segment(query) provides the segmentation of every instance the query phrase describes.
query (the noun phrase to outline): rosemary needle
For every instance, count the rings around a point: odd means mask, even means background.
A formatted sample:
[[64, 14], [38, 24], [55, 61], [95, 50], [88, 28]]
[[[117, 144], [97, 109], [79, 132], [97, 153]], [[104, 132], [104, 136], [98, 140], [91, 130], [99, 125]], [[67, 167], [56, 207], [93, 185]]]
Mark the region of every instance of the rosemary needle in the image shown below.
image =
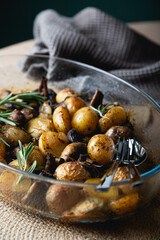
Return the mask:
[[[20, 149], [21, 150], [17, 152], [17, 155], [18, 163], [20, 170], [21, 170], [31, 173], [36, 169], [37, 162], [36, 159], [28, 169], [26, 169], [27, 167], [27, 162], [30, 155], [33, 151], [35, 147], [31, 142], [26, 146], [28, 147], [23, 147], [23, 146], [20, 140], [18, 141], [19, 143]], [[25, 177], [26, 176], [20, 175], [20, 177], [18, 179], [17, 184], [21, 182]], [[20, 151], [21, 151], [22, 156], [20, 156]]]
[[103, 117], [106, 112], [106, 111], [108, 107], [113, 105], [113, 103], [109, 104], [108, 104], [104, 107], [102, 109], [100, 104], [98, 107], [99, 108], [95, 108], [92, 106], [89, 107], [92, 109], [100, 115], [100, 117]]

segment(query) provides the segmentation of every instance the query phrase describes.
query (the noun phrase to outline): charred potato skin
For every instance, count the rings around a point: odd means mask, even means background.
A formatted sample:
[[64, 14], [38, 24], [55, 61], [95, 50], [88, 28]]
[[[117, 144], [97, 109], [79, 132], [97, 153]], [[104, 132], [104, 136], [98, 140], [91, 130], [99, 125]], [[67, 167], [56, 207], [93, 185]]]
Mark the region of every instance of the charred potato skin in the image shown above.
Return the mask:
[[72, 122], [72, 127], [79, 133], [83, 135], [89, 135], [93, 133], [94, 133], [97, 128], [98, 122], [98, 118], [99, 120], [97, 113], [89, 107], [84, 107], [80, 109], [73, 115]]
[[57, 131], [62, 132], [64, 132], [66, 135], [68, 132], [71, 128], [71, 120], [70, 115], [67, 109], [68, 108], [62, 107], [64, 106], [60, 106], [56, 108], [53, 114], [53, 122], [55, 127]]
[[48, 132], [44, 132], [41, 136], [39, 140], [39, 148], [42, 154], [45, 156], [49, 153], [51, 153], [56, 157], [60, 157], [61, 154], [65, 147], [68, 145], [69, 141], [65, 133], [61, 132], [57, 133], [58, 132], [49, 131]]
[[79, 163], [75, 161], [76, 162], [67, 162], [60, 165], [56, 168], [55, 175], [56, 179], [61, 180], [72, 181], [79, 182], [83, 182], [89, 178], [90, 178], [90, 173]]
[[114, 155], [115, 151], [115, 147], [114, 143], [112, 139], [103, 134], [96, 134], [98, 135], [94, 135], [89, 141], [87, 146], [87, 150], [90, 157], [93, 162], [95, 161], [101, 165], [105, 165], [112, 162]]
[[125, 126], [114, 126], [110, 128], [109, 128], [107, 132], [106, 131], [105, 135], [113, 139], [113, 140], [115, 144], [118, 140], [118, 138], [122, 138], [124, 137], [128, 138], [132, 137], [133, 134], [131, 129], [129, 127]]
[[63, 158], [66, 162], [66, 160], [70, 160], [73, 161], [78, 160], [78, 156], [79, 158], [80, 154], [84, 154], [87, 153], [87, 149], [86, 144], [79, 142], [77, 143], [72, 143], [66, 146], [62, 153], [61, 154], [60, 158]]
[[118, 106], [116, 107], [115, 107], [109, 110], [103, 117], [99, 119], [99, 127], [102, 133], [104, 133], [111, 127], [116, 125], [120, 125], [124, 124], [124, 123], [127, 119], [127, 115], [124, 109], [125, 108], [123, 108], [119, 106]]

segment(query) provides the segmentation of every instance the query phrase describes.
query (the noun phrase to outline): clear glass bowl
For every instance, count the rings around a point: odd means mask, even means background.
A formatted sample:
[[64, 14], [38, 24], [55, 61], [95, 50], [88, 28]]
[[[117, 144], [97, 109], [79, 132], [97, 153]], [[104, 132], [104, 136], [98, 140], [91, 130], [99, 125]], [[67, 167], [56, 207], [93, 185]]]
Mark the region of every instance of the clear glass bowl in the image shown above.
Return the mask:
[[[9, 89], [15, 91], [27, 89], [36, 89], [39, 85], [42, 76], [46, 74], [48, 68], [49, 86], [57, 91], [69, 87], [77, 91], [87, 99], [89, 100], [97, 88], [104, 92], [106, 102], [110, 102], [117, 101], [129, 111], [129, 118], [134, 128], [134, 133], [136, 138], [142, 145], [147, 150], [148, 158], [144, 164], [139, 167], [144, 184], [133, 189], [131, 188], [129, 179], [123, 181], [113, 182], [109, 192], [95, 192], [95, 188], [97, 184], [81, 183], [65, 181], [61, 181], [33, 174], [27, 173], [4, 164], [0, 162], [0, 193], [3, 199], [7, 201], [12, 202], [22, 207], [51, 218], [67, 221], [80, 222], [96, 222], [125, 217], [127, 217], [136, 212], [142, 207], [147, 206], [160, 189], [160, 149], [159, 145], [160, 139], [160, 106], [149, 96], [145, 92], [106, 72], [91, 66], [65, 59], [57, 58], [51, 58], [50, 60], [45, 56], [0, 56], [0, 77], [1, 89]], [[23, 175], [25, 178], [21, 183], [16, 184], [19, 175]], [[46, 202], [46, 195], [51, 200], [48, 206]], [[26, 72], [21, 71], [22, 67]], [[32, 68], [29, 67], [32, 62]]]

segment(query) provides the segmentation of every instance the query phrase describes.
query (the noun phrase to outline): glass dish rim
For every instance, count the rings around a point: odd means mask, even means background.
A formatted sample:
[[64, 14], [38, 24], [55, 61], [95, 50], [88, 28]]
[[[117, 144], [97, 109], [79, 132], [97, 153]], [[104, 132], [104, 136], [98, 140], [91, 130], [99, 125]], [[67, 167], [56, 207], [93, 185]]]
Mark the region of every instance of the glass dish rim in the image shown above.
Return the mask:
[[[7, 55], [2, 55], [1, 54], [0, 59], [4, 57], [35, 57], [47, 58], [51, 58], [55, 59], [69, 63], [88, 69], [92, 70], [111, 77], [124, 84], [127, 85], [131, 88], [138, 92], [146, 98], [157, 110], [160, 114], [160, 105], [149, 95], [144, 91], [133, 84], [131, 84], [124, 80], [106, 71], [90, 65], [88, 64], [65, 58], [54, 56], [35, 54], [36, 55], [26, 54], [5, 54]], [[48, 177], [42, 176], [35, 174], [26, 172], [16, 168], [10, 166], [1, 162], [0, 161], [0, 166], [21, 174], [25, 175], [27, 178], [31, 178], [36, 180], [48, 182], [54, 184], [56, 183], [64, 185], [69, 185], [77, 187], [90, 187], [92, 186], [94, 187], [98, 184], [94, 183], [81, 183], [77, 182], [60, 180], [54, 179]], [[153, 176], [159, 172], [160, 172], [160, 164], [158, 165], [152, 169], [142, 174], [141, 175], [142, 179], [148, 179], [148, 178]], [[112, 182], [112, 186], [117, 185], [122, 185], [127, 184], [131, 181], [128, 179], [127, 179], [120, 181]]]

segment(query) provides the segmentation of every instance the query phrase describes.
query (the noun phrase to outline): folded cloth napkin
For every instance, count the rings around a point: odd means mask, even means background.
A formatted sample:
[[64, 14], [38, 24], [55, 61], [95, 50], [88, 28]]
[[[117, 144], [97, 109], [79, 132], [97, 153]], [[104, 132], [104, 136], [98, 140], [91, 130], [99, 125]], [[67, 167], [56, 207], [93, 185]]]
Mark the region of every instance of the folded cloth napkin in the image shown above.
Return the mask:
[[[30, 52], [33, 54], [49, 54], [50, 57], [55, 56], [67, 58], [89, 64], [110, 72], [111, 73], [136, 85], [144, 90], [154, 98], [160, 102], [160, 47], [132, 30], [125, 24], [97, 9], [90, 7], [88, 7], [71, 18], [60, 15], [53, 10], [46, 10], [40, 13], [36, 18], [34, 24], [34, 36], [37, 42]], [[34, 63], [31, 61], [29, 68], [31, 70]]]

